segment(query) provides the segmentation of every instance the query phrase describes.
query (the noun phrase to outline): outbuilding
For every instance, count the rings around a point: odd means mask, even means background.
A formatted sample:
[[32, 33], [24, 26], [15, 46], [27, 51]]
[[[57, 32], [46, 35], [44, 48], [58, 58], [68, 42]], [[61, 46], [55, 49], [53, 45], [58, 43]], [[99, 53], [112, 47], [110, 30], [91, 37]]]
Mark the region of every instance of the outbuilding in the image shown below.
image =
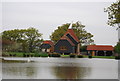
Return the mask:
[[113, 46], [109, 45], [88, 45], [87, 47], [88, 55], [97, 56], [112, 56], [114, 51], [114, 50]]
[[42, 52], [48, 52], [46, 53], [54, 52], [54, 43], [52, 41], [48, 40], [47, 41], [43, 41], [42, 45], [40, 47]]

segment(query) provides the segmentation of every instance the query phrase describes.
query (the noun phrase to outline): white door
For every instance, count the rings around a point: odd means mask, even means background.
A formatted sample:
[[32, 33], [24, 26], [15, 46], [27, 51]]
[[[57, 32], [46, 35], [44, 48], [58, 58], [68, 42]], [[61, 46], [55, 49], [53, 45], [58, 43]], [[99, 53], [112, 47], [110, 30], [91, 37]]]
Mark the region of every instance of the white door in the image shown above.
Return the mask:
[[47, 49], [47, 52], [50, 52], [50, 49]]

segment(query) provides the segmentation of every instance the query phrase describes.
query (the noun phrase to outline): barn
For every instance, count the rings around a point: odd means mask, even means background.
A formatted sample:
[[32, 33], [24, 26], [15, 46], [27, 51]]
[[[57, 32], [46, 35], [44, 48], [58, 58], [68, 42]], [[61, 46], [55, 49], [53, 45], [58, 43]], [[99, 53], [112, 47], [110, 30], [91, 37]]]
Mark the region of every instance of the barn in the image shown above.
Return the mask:
[[56, 44], [54, 46], [54, 52], [64, 54], [72, 54], [70, 53], [80, 54], [80, 44], [79, 40], [75, 34], [72, 28], [72, 24], [70, 24], [70, 26], [66, 33], [59, 39], [61, 40], [58, 40]]
[[114, 47], [110, 45], [88, 45], [87, 48], [88, 54], [94, 56], [112, 56], [113, 55]]
[[54, 43], [52, 41], [48, 40], [44, 41], [43, 41], [42, 45], [40, 47], [42, 52], [48, 52], [46, 53], [54, 52]]

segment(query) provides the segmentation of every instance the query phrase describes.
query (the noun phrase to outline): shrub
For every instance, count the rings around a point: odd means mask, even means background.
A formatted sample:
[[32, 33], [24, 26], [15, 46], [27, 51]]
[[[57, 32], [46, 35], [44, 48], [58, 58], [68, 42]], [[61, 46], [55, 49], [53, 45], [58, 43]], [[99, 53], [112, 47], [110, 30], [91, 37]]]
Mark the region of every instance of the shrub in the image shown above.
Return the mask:
[[116, 56], [115, 58], [116, 60], [120, 60], [120, 56]]
[[31, 55], [28, 53], [26, 53], [25, 56], [28, 57]]
[[48, 54], [49, 57], [52, 57], [52, 54]]
[[88, 58], [92, 58], [91, 54], [89, 57], [88, 55]]
[[83, 56], [81, 55], [77, 55], [78, 58], [83, 58]]
[[26, 55], [27, 54], [23, 53], [23, 57], [26, 57]]
[[61, 55], [57, 53], [52, 53], [54, 54], [51, 54], [48, 56], [53, 57], [61, 57]]
[[33, 55], [36, 57], [37, 57], [41, 56], [38, 54]]
[[70, 56], [69, 54], [70, 58], [75, 58], [77, 56], [74, 54], [70, 54]]
[[48, 57], [48, 54], [44, 53], [39, 55], [41, 56], [39, 57]]
[[40, 54], [39, 53], [35, 53], [34, 56], [35, 57], [40, 57]]

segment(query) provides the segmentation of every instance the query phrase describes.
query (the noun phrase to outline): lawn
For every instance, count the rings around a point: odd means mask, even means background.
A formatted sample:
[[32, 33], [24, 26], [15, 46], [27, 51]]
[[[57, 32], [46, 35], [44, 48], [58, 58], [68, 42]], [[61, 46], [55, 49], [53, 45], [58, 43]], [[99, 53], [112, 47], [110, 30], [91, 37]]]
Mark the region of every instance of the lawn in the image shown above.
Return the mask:
[[[2, 53], [5, 54], [7, 56], [20, 57], [48, 57], [48, 54], [46, 53], [41, 53], [43, 52], [37, 53], [31, 53], [17, 52], [6, 52]], [[102, 58], [111, 59], [115, 59], [115, 56], [92, 56], [92, 58]], [[61, 55], [62, 58], [69, 58], [71, 56], [69, 55]], [[84, 57], [81, 58], [88, 58], [88, 55], [80, 55]], [[74, 57], [78, 58], [77, 55]]]
[[44, 53], [39, 52], [41, 53], [30, 53], [18, 52], [3, 52], [4, 55], [7, 56], [20, 57], [41, 57], [39, 56], [44, 57], [48, 56], [48, 54]]
[[61, 57], [65, 57], [66, 58], [70, 56], [68, 55], [61, 55]]
[[115, 56], [92, 56], [92, 58], [102, 58], [111, 59], [115, 59]]

